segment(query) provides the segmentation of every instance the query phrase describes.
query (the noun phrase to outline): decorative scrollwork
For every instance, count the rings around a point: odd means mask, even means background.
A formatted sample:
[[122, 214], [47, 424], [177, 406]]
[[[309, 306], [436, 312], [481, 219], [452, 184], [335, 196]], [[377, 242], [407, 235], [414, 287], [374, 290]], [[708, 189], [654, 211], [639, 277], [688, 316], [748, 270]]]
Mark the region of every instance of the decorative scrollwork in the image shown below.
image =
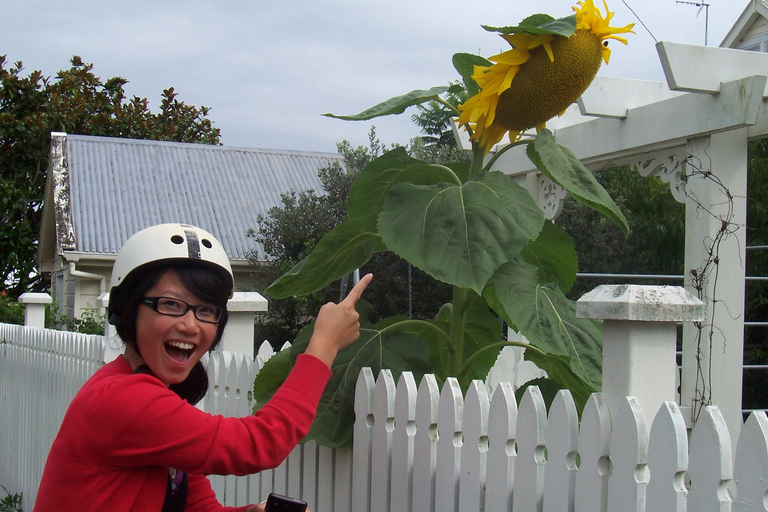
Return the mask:
[[553, 182], [544, 175], [538, 174], [538, 192], [537, 203], [542, 209], [547, 219], [552, 220], [556, 219], [562, 211], [564, 202], [568, 195], [567, 191], [561, 186]]
[[686, 197], [684, 177], [686, 173], [685, 167], [686, 157], [686, 148], [683, 146], [639, 155], [625, 159], [621, 163], [629, 165], [631, 169], [637, 172], [644, 177], [657, 176], [664, 182], [669, 184], [673, 197], [680, 203], [684, 203]]

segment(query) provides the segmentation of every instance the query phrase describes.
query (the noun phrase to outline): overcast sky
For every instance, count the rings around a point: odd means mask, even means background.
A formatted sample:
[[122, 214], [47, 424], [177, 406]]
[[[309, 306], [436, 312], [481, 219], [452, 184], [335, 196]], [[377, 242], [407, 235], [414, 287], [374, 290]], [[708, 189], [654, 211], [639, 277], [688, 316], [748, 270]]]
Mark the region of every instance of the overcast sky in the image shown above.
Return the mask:
[[[499, 36], [480, 27], [515, 25], [526, 16], [542, 11], [557, 18], [570, 15], [572, 2], [561, 0], [388, 0], [283, 1], [241, 0], [134, 0], [126, 3], [106, 0], [1, 0], [0, 5], [0, 51], [10, 62], [23, 61], [26, 71], [38, 69], [48, 76], [68, 67], [73, 54], [95, 64], [94, 72], [103, 80], [118, 75], [128, 80], [127, 94], [149, 98], [152, 111], [157, 111], [162, 89], [173, 86], [184, 103], [211, 107], [210, 117], [221, 132], [224, 145], [235, 146], [336, 152], [336, 142], [346, 139], [356, 146], [365, 143], [372, 123], [383, 143], [407, 143], [419, 130], [409, 119], [414, 107], [402, 115], [363, 122], [350, 122], [322, 117], [321, 113], [355, 114], [383, 100], [414, 90], [443, 85], [459, 77], [450, 63], [453, 52], [466, 52], [489, 56], [509, 47]], [[608, 0], [615, 14], [614, 26], [637, 22], [628, 47], [612, 41], [612, 62], [600, 70], [601, 75], [664, 81], [653, 40], [705, 44], [705, 11], [673, 0]], [[746, 6], [749, 0], [710, 0], [708, 44], [717, 47]], [[653, 36], [637, 21], [631, 7]]]

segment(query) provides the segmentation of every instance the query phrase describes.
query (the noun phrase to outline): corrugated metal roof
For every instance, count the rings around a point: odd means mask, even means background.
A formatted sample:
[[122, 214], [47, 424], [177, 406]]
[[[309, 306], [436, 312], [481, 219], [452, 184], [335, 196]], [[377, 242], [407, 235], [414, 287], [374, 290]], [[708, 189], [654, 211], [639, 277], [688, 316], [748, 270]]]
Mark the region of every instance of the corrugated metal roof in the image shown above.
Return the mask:
[[257, 215], [266, 215], [269, 208], [280, 203], [280, 194], [292, 190], [323, 189], [317, 174], [318, 169], [342, 157], [331, 153], [284, 151], [74, 135], [66, 135], [66, 155], [70, 189], [70, 205], [74, 227], [76, 251], [90, 253], [116, 253], [130, 235], [146, 227], [164, 222], [180, 222], [195, 225], [209, 231], [220, 240], [231, 259], [245, 259], [250, 251], [257, 250], [261, 260], [265, 257], [259, 244], [246, 236], [248, 229], [255, 228]]

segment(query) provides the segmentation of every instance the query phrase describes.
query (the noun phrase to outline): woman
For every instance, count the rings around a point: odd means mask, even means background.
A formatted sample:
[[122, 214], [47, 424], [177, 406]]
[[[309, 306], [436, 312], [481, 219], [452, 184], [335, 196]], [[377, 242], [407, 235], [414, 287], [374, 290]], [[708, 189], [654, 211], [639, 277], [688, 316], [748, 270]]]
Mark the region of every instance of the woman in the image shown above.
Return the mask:
[[199, 358], [218, 344], [228, 318], [226, 304], [233, 292], [233, 274], [222, 245], [208, 232], [188, 225], [166, 224], [148, 228], [132, 236], [120, 250], [113, 269], [108, 316], [126, 346], [124, 355], [98, 370], [73, 399], [50, 451], [36, 501], [35, 511], [204, 511], [237, 510], [263, 512], [263, 505], [225, 509], [218, 503], [205, 474], [250, 474], [279, 465], [308, 431], [337, 353], [359, 337], [359, 318], [353, 307], [372, 277], [366, 275], [341, 303], [322, 306], [308, 347], [274, 397], [254, 415], [244, 418], [213, 417], [193, 406], [206, 394], [208, 379]]

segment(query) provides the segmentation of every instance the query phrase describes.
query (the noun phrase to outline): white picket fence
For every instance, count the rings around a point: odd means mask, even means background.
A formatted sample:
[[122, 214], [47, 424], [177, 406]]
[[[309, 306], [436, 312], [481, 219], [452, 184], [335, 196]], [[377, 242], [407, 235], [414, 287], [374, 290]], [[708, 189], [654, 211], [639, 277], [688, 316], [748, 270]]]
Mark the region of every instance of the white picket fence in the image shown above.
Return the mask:
[[[357, 383], [354, 448], [333, 450], [308, 443], [298, 447], [279, 468], [246, 477], [210, 477], [217, 494], [224, 505], [240, 505], [261, 501], [271, 490], [306, 499], [315, 512], [529, 511], [618, 512], [768, 510], [768, 420], [764, 413], [754, 413], [743, 427], [735, 453], [718, 408], [708, 408], [690, 434], [675, 403], [666, 403], [651, 425], [647, 425], [636, 399], [629, 397], [612, 422], [602, 394], [592, 395], [580, 420], [568, 392], [561, 392], [548, 412], [537, 388], [530, 388], [518, 405], [511, 383], [496, 383], [492, 393], [478, 380], [464, 397], [455, 380], [449, 379], [440, 390], [431, 374], [418, 383], [407, 373], [396, 383], [386, 370], [375, 379], [370, 370], [363, 370]], [[24, 508], [31, 511], [45, 459], [69, 401], [85, 380], [103, 363], [105, 339], [97, 337], [0, 324], [0, 451], [0, 483], [13, 492], [24, 492]], [[208, 360], [211, 388], [201, 407], [212, 413], [233, 416], [248, 414], [252, 407], [252, 381], [269, 350], [265, 350], [253, 363], [239, 354], [215, 353]]]

